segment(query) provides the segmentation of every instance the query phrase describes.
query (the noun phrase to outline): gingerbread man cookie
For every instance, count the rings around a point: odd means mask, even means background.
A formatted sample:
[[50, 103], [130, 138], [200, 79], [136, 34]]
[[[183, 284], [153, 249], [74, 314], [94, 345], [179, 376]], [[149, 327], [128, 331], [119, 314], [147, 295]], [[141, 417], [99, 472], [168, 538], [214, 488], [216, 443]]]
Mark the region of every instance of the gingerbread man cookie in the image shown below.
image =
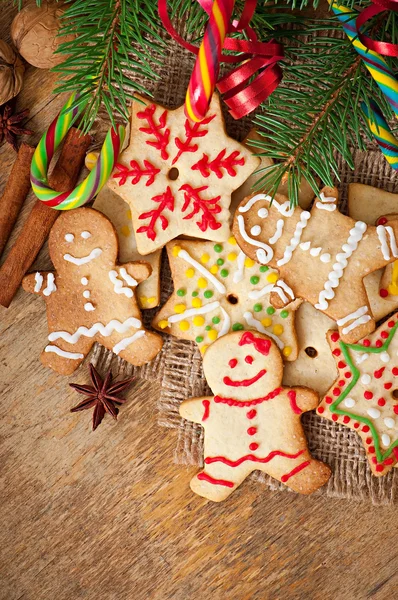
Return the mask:
[[226, 241], [229, 236], [229, 209], [232, 191], [239, 187], [259, 164], [259, 160], [244, 146], [226, 135], [219, 98], [214, 94], [206, 119], [194, 124], [186, 118], [183, 106], [175, 110], [168, 110], [143, 97], [132, 104], [130, 145], [122, 152], [108, 185], [130, 205], [138, 252], [145, 255], [162, 247], [169, 241], [181, 234], [217, 241]]
[[294, 315], [302, 300], [295, 300], [282, 310], [276, 310], [269, 302], [270, 293], [279, 278], [277, 272], [267, 266], [262, 266], [246, 256], [239, 248], [234, 238], [230, 237], [227, 242], [220, 243], [179, 240], [166, 245], [175, 287], [174, 293], [154, 319], [153, 326], [178, 337], [196, 341], [202, 353], [218, 338], [232, 331], [252, 329], [265, 333], [275, 341], [286, 360], [294, 360], [297, 356], [297, 345], [294, 324]]
[[397, 465], [398, 459], [398, 339], [397, 331], [398, 325], [398, 314], [395, 314], [372, 334], [356, 344], [347, 344], [342, 340], [337, 332], [329, 332], [328, 339], [339, 371], [338, 379], [325, 396], [317, 410], [318, 414], [355, 430], [362, 439], [373, 475], [380, 476], [386, 474], [391, 468]]
[[49, 333], [49, 341], [41, 356], [42, 363], [61, 374], [69, 375], [80, 365], [96, 341], [134, 365], [141, 365], [153, 359], [163, 346], [161, 337], [144, 329], [135, 297], [135, 287], [150, 275], [151, 269], [147, 263], [127, 263], [123, 265], [116, 264], [118, 249], [116, 232], [108, 219], [100, 213], [90, 208], [82, 208], [63, 213], [52, 228], [49, 239], [49, 252], [56, 271], [45, 273], [32, 273], [24, 278], [23, 286], [26, 291], [41, 295], [46, 302]]
[[374, 227], [341, 214], [337, 209], [338, 191], [334, 188], [324, 188], [310, 213], [299, 208], [293, 209], [286, 197], [277, 195], [274, 200], [264, 194], [253, 195], [245, 200], [239, 207], [234, 220], [234, 234], [243, 251], [260, 262], [277, 268], [280, 273], [281, 289], [274, 288], [270, 301], [279, 309], [289, 301], [283, 287], [288, 285], [295, 295], [304, 299], [336, 321], [341, 335], [346, 342], [354, 342], [375, 330], [375, 323], [363, 282], [364, 277], [394, 261], [398, 254], [396, 238], [398, 231], [398, 221]]
[[221, 501], [228, 497], [253, 470], [262, 470], [299, 493], [310, 494], [324, 484], [330, 478], [330, 468], [311, 457], [300, 419], [302, 413], [314, 409], [318, 404], [318, 395], [311, 390], [303, 388], [285, 388], [281, 386], [283, 365], [279, 350], [271, 338], [250, 331], [229, 333], [210, 346], [204, 357], [203, 368], [208, 383], [215, 395], [211, 397], [189, 399], [180, 405], [180, 416], [202, 425], [205, 431], [204, 444], [204, 469], [191, 479], [191, 489], [198, 494], [213, 501]]

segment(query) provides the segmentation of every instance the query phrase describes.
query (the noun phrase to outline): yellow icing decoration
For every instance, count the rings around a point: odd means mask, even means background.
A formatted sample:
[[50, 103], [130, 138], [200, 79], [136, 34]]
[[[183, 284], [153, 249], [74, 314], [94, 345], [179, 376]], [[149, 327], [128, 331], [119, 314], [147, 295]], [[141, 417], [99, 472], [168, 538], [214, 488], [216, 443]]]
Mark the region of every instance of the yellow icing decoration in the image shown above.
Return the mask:
[[126, 212], [126, 215], [127, 219], [131, 220], [132, 218], [132, 214], [130, 209], [129, 208]]
[[125, 225], [120, 228], [120, 232], [123, 236], [128, 237], [129, 237], [130, 233], [130, 229], [129, 226]]
[[193, 268], [189, 268], [185, 273], [185, 276], [188, 278], [192, 278], [194, 276], [195, 272]]
[[272, 325], [272, 319], [268, 317], [266, 317], [261, 320], [261, 323], [264, 327], [268, 327]]
[[173, 247], [172, 252], [173, 256], [176, 257], [177, 257], [180, 251], [181, 251], [181, 247], [177, 245]]
[[292, 348], [288, 346], [286, 346], [283, 350], [282, 352], [284, 356], [288, 357], [291, 353], [292, 352]]
[[167, 320], [162, 320], [158, 322], [158, 327], [161, 327], [159, 328], [164, 329], [169, 326], [169, 324]]
[[235, 253], [232, 252], [227, 255], [227, 260], [232, 262], [236, 260], [237, 256]]
[[212, 274], [216, 274], [218, 271], [218, 267], [217, 265], [213, 265], [210, 269], [210, 271]]
[[201, 299], [196, 297], [192, 299], [192, 307], [196, 308], [200, 308], [202, 306], [202, 302]]
[[147, 301], [148, 300], [147, 297], [143, 296], [139, 296], [141, 297], [139, 299], [141, 304], [145, 304]]
[[392, 276], [391, 283], [388, 287], [388, 292], [393, 295], [397, 296], [398, 294], [398, 261], [395, 261], [393, 264]]
[[270, 273], [267, 277], [267, 281], [271, 283], [276, 283], [276, 280], [277, 282], [279, 276], [278, 275], [277, 273]]
[[235, 245], [237, 244], [236, 239], [232, 236], [228, 239], [228, 243], [231, 245]]
[[204, 264], [206, 264], [210, 259], [210, 255], [206, 253], [205, 253], [201, 256], [200, 261]]
[[156, 298], [154, 297], [149, 297], [151, 298], [147, 298], [148, 305], [150, 305], [155, 304], [156, 300]]
[[278, 324], [273, 327], [273, 333], [278, 336], [282, 334], [284, 330], [283, 326], [279, 324]]
[[202, 277], [200, 277], [197, 282], [198, 287], [203, 289], [207, 287], [208, 283], [206, 279]]
[[180, 314], [186, 311], [186, 305], [184, 304], [178, 304], [174, 306], [174, 309], [175, 313]]
[[218, 336], [218, 332], [215, 330], [211, 330], [209, 331], [208, 332], [208, 336], [211, 341], [215, 341], [216, 340]]
[[204, 345], [200, 348], [200, 352], [203, 354], [205, 353], [208, 347], [208, 345]]
[[199, 327], [203, 326], [205, 322], [204, 316], [198, 315], [194, 317], [193, 318], [193, 322], [194, 326]]
[[188, 330], [190, 326], [188, 321], [181, 321], [179, 324], [180, 329], [185, 332], [186, 331]]
[[255, 261], [251, 259], [248, 257], [246, 257], [244, 263], [246, 268], [251, 268], [255, 265]]

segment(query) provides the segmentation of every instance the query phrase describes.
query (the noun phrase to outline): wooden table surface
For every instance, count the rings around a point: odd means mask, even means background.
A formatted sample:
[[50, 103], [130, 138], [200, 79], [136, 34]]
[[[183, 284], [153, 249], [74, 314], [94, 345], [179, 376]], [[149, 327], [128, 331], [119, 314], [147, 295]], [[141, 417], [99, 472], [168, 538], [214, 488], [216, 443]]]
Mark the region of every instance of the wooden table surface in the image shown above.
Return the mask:
[[[79, 399], [67, 381], [87, 382], [87, 370], [83, 367], [73, 378], [63, 378], [42, 367], [38, 357], [46, 338], [45, 310], [43, 301], [20, 290], [8, 310], [0, 308], [0, 389], [2, 408], [0, 422], [0, 600], [202, 600], [377, 599], [398, 598], [397, 507], [376, 507], [320, 497], [302, 497], [289, 493], [271, 493], [264, 486], [246, 482], [226, 503], [215, 505], [191, 494], [188, 484], [195, 469], [172, 464], [176, 431], [159, 428], [156, 421], [157, 384], [139, 381], [133, 389], [116, 425], [108, 417], [95, 433], [91, 432], [89, 413], [72, 414], [68, 411]], [[35, 143], [65, 100], [51, 94], [55, 79], [49, 72], [28, 67], [18, 107], [31, 109], [30, 127], [36, 131]], [[15, 155], [4, 142], [0, 147], [0, 193], [4, 186]], [[0, 37], [8, 42], [10, 22], [16, 11], [11, 1], [2, 6]], [[23, 222], [34, 200], [30, 195], [12, 239]], [[49, 267], [47, 252], [43, 249], [36, 264], [41, 268]]]

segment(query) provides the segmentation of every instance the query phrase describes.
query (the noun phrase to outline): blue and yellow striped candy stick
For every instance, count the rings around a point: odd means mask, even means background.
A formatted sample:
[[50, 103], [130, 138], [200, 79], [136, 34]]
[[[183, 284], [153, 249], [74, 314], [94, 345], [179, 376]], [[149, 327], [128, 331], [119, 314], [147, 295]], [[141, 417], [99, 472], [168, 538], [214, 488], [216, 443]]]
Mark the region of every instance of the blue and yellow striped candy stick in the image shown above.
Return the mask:
[[377, 104], [371, 101], [370, 109], [365, 103], [361, 103], [361, 107], [366, 117], [367, 122], [370, 129], [384, 156], [393, 169], [398, 170], [398, 140], [393, 134], [389, 126], [383, 116]]

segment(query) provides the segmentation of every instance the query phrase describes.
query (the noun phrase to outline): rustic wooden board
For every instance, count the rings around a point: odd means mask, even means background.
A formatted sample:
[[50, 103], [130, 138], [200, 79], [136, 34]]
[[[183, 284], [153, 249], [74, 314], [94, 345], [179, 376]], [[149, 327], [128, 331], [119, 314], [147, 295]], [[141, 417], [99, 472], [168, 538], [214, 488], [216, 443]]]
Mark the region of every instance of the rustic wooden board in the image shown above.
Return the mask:
[[[159, 394], [159, 384], [141, 381], [131, 389], [117, 425], [108, 418], [94, 434], [90, 430], [90, 414], [69, 414], [69, 410], [79, 399], [67, 381], [88, 381], [84, 367], [73, 378], [63, 378], [42, 367], [38, 359], [46, 334], [44, 303], [20, 290], [10, 309], [0, 309], [0, 392], [2, 407], [0, 422], [0, 600], [169, 600], [254, 600], [325, 599], [350, 600], [395, 598], [398, 590], [397, 516], [395, 508], [380, 508], [321, 497], [304, 498], [290, 493], [273, 493], [252, 482], [246, 483], [225, 504], [214, 505], [192, 495], [187, 484], [195, 469], [173, 465], [176, 430], [159, 429], [154, 408]], [[35, 143], [65, 100], [51, 95], [54, 75], [28, 67], [24, 88], [17, 105], [32, 108], [31, 128], [36, 130]], [[13, 162], [13, 152], [4, 144], [0, 146], [0, 192]], [[7, 40], [14, 9], [10, 0], [2, 6], [0, 37]], [[42, 270], [50, 265], [44, 249], [36, 262]], [[34, 199], [29, 198], [12, 239], [11, 244]]]

